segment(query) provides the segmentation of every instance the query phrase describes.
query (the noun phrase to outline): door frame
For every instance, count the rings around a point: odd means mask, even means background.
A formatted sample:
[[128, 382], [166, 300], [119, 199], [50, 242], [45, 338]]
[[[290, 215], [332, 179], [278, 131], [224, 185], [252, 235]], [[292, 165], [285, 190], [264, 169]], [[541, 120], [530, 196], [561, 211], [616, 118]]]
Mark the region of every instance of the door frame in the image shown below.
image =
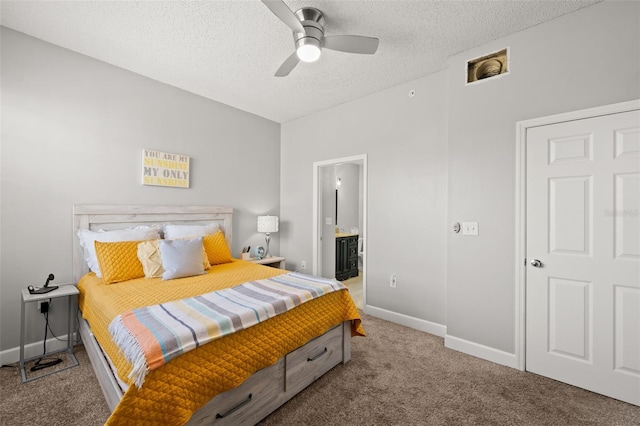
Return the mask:
[[515, 186], [516, 192], [515, 196], [516, 206], [515, 229], [516, 233], [515, 244], [515, 281], [516, 285], [515, 292], [515, 348], [516, 368], [524, 371], [526, 367], [526, 244], [526, 156], [527, 130], [530, 128], [620, 113], [636, 110], [640, 110], [640, 99], [607, 105], [543, 117], [516, 122], [516, 167]]
[[361, 239], [364, 237], [362, 262], [363, 282], [363, 312], [366, 312], [367, 302], [366, 304], [367, 262], [367, 203], [368, 183], [367, 154], [361, 154], [352, 156], [328, 160], [313, 162], [313, 215], [312, 238], [312, 250], [313, 264], [312, 271], [313, 275], [318, 275], [318, 266], [321, 259], [321, 251], [319, 246], [321, 241], [319, 237], [322, 231], [321, 215], [318, 213], [321, 207], [320, 192], [320, 184], [319, 173], [321, 167], [334, 166], [347, 163], [362, 164], [363, 193], [362, 206], [362, 229], [359, 230]]

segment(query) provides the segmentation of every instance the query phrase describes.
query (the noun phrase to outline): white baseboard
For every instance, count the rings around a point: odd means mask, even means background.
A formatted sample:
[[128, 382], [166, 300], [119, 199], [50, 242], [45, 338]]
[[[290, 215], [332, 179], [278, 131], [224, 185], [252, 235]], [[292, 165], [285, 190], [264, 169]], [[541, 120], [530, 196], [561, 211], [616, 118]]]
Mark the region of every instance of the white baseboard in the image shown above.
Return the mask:
[[392, 322], [432, 334], [440, 337], [444, 337], [446, 333], [446, 326], [406, 315], [370, 305], [366, 305], [365, 310], [364, 310], [366, 314]]
[[509, 353], [493, 348], [445, 334], [447, 330], [446, 326], [409, 316], [370, 305], [366, 305], [365, 309], [365, 313], [388, 321], [396, 323], [445, 338], [443, 346], [472, 356], [517, 369], [517, 360], [515, 354]]
[[[6, 365], [19, 362], [20, 358], [20, 346], [5, 350], [0, 352], [0, 365]], [[47, 352], [52, 352], [61, 350], [67, 348], [67, 335], [57, 336], [64, 341], [60, 341], [54, 338], [48, 338], [46, 346]], [[41, 355], [43, 350], [43, 344], [42, 341], [36, 342], [25, 345], [25, 359], [27, 359]], [[72, 343], [76, 342], [76, 333], [73, 333], [74, 339]]]
[[449, 335], [445, 335], [445, 347], [470, 355], [496, 363], [517, 369], [517, 360], [515, 354], [509, 353], [493, 348]]

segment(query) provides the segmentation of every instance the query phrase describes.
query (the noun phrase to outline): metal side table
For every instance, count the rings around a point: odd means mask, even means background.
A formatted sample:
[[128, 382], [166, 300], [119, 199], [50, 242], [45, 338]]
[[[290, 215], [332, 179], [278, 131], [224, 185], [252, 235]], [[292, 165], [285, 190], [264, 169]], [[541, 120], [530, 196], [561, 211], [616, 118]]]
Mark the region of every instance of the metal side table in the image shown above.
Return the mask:
[[[27, 382], [59, 372], [79, 365], [77, 359], [74, 355], [72, 341], [73, 337], [72, 332], [72, 322], [74, 301], [79, 292], [75, 285], [71, 284], [63, 284], [54, 290], [44, 294], [30, 294], [27, 288], [22, 289], [20, 345], [20, 370], [23, 383]], [[67, 345], [65, 349], [50, 352], [27, 359], [24, 359], [25, 329], [25, 307], [27, 303], [35, 302], [58, 298], [68, 296], [68, 322]], [[47, 373], [31, 379], [26, 379], [25, 362], [51, 355], [65, 351], [69, 353], [72, 363], [72, 365]]]

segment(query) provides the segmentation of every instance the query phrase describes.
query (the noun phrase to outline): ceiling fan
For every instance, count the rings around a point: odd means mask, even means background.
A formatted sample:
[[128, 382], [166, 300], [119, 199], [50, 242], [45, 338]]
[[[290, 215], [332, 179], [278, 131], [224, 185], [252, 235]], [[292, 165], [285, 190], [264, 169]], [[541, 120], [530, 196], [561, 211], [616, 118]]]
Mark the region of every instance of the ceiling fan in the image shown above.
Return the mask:
[[283, 22], [292, 29], [296, 50], [283, 63], [275, 73], [275, 77], [283, 77], [288, 75], [300, 61], [307, 62], [313, 62], [319, 59], [323, 47], [329, 49], [350, 53], [367, 54], [374, 54], [378, 48], [379, 38], [349, 35], [324, 36], [324, 14], [316, 8], [306, 7], [300, 9], [294, 13], [282, 0], [261, 0], [265, 5]]

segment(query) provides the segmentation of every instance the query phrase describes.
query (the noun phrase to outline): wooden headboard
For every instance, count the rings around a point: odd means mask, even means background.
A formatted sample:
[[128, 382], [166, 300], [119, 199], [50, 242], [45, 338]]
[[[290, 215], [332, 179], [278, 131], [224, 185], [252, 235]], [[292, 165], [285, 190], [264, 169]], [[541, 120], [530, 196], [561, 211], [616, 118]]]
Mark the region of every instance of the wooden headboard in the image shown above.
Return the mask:
[[108, 230], [123, 229], [140, 225], [165, 224], [194, 224], [217, 223], [224, 232], [227, 243], [230, 249], [232, 248], [232, 221], [233, 209], [229, 207], [209, 206], [156, 206], [134, 205], [74, 205], [73, 212], [73, 279], [75, 283], [85, 274], [90, 271], [84, 259], [83, 250], [79, 243], [77, 233], [78, 229], [100, 230]]

